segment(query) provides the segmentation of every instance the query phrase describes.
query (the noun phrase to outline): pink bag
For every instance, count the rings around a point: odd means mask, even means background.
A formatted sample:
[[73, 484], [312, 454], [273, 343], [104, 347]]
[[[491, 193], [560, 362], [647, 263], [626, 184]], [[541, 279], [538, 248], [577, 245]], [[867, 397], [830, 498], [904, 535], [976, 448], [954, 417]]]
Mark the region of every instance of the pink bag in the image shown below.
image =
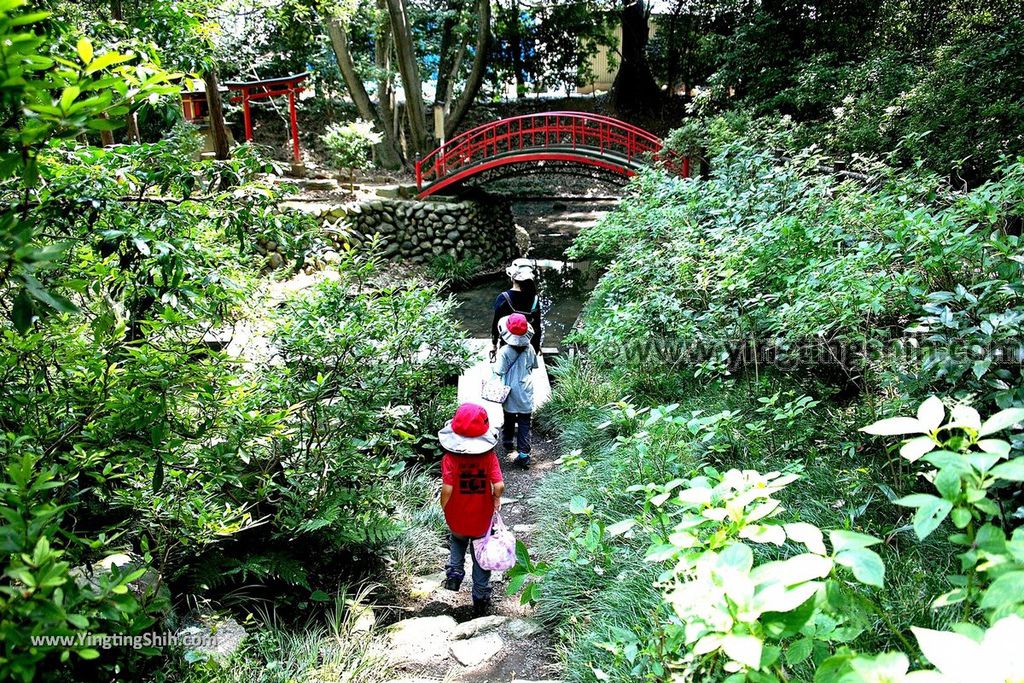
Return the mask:
[[492, 521], [491, 527], [486, 535], [473, 541], [475, 557], [481, 568], [492, 571], [505, 571], [512, 568], [516, 563], [515, 549], [516, 543], [514, 536], [504, 524], [500, 515], [495, 511]]

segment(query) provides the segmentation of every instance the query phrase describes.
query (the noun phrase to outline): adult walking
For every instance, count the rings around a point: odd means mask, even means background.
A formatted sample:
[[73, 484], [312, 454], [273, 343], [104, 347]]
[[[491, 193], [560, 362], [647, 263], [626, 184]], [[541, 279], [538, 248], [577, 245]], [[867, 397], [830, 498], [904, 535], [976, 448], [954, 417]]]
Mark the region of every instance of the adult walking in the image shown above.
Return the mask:
[[532, 327], [534, 333], [530, 343], [537, 354], [541, 351], [542, 330], [541, 307], [537, 289], [534, 261], [519, 257], [505, 270], [511, 282], [511, 288], [499, 294], [495, 301], [491, 330], [492, 342], [491, 355], [492, 361], [497, 351], [500, 337], [499, 321], [514, 314], [519, 314], [525, 317]]

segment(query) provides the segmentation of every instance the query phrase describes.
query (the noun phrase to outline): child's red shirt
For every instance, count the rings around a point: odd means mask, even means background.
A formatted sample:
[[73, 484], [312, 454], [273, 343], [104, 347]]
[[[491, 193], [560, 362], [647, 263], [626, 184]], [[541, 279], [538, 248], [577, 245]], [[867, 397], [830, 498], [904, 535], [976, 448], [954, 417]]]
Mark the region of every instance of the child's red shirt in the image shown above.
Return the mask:
[[492, 450], [484, 454], [472, 455], [445, 453], [442, 459], [442, 483], [453, 487], [452, 495], [444, 509], [445, 519], [452, 532], [458, 535], [473, 538], [481, 537], [488, 531], [494, 510], [492, 484], [504, 481], [496, 453]]

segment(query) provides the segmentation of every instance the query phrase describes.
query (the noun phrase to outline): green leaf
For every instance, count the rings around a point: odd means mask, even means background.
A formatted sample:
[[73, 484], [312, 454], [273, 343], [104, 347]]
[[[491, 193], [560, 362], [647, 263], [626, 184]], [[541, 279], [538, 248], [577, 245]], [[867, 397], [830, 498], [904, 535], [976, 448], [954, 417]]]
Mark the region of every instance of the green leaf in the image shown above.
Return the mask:
[[922, 540], [932, 533], [941, 523], [951, 511], [953, 506], [951, 502], [937, 497], [925, 494], [914, 494], [900, 499], [895, 502], [899, 505], [917, 508], [914, 518], [913, 524], [916, 535]]
[[954, 500], [959, 495], [961, 487], [960, 475], [951, 469], [941, 469], [937, 474], [934, 481], [935, 486], [945, 499], [950, 500]]
[[876, 544], [881, 543], [881, 539], [869, 535], [847, 530], [830, 530], [829, 537], [835, 551], [837, 552], [849, 548], [865, 548]]
[[77, 628], [82, 629], [88, 628], [89, 624], [89, 620], [84, 615], [76, 614], [67, 614], [67, 621]]
[[885, 436], [893, 436], [898, 435], [924, 433], [926, 430], [916, 418], [899, 417], [880, 420], [859, 430], [872, 435]]
[[79, 95], [81, 92], [80, 88], [76, 86], [68, 86], [63, 90], [60, 101], [60, 105], [63, 110], [68, 110], [74, 101]]
[[41, 283], [32, 276], [24, 273], [20, 277], [30, 295], [46, 304], [59, 312], [66, 313], [74, 312], [78, 310], [71, 302], [64, 297], [56, 294], [45, 289]]
[[1018, 482], [1024, 482], [1024, 457], [1019, 457], [1012, 460], [997, 465], [990, 470], [990, 474], [1004, 480]]
[[127, 55], [115, 52], [107, 52], [92, 60], [85, 72], [88, 75], [112, 65], [122, 63], [131, 59], [132, 55]]
[[851, 569], [856, 579], [862, 583], [881, 588], [884, 584], [885, 567], [883, 562], [878, 554], [868, 548], [848, 548], [839, 552], [835, 558], [835, 562]]
[[93, 55], [93, 48], [91, 42], [84, 36], [78, 40], [76, 47], [77, 53], [82, 62], [87, 65], [92, 61]]
[[984, 422], [978, 436], [985, 436], [1008, 428], [1020, 422], [1024, 421], [1024, 408], [1010, 408], [999, 412], [993, 415]]
[[998, 577], [986, 590], [981, 601], [981, 607], [985, 609], [995, 609], [1005, 606], [1011, 606], [1024, 601], [1024, 571], [1012, 571]]
[[154, 494], [158, 493], [162, 487], [164, 479], [164, 466], [162, 457], [158, 455], [156, 459], [152, 484], [152, 490]]
[[760, 620], [767, 634], [774, 639], [781, 639], [797, 634], [814, 615], [816, 611], [816, 596], [812, 595], [809, 599], [794, 609], [784, 612], [766, 612], [762, 615]]
[[573, 496], [569, 503], [569, 510], [571, 514], [577, 515], [589, 513], [592, 509], [588, 504], [586, 498], [579, 496]]
[[628, 531], [637, 524], [636, 519], [625, 519], [611, 525], [606, 528], [606, 533], [608, 537], [613, 537], [618, 536]]
[[972, 518], [971, 512], [964, 508], [955, 508], [951, 513], [951, 520], [957, 529], [963, 529], [968, 525]]
[[32, 299], [23, 287], [14, 299], [12, 307], [12, 321], [16, 330], [22, 334], [26, 333], [31, 327], [32, 321], [34, 314]]
[[514, 576], [510, 579], [507, 588], [507, 593], [510, 595], [517, 593], [525, 583], [529, 574], [523, 573]]
[[721, 648], [730, 659], [751, 669], [757, 670], [760, 666], [762, 651], [762, 641], [755, 636], [749, 635], [729, 634], [722, 638]]
[[531, 560], [528, 549], [524, 543], [520, 540], [516, 540], [515, 550], [517, 566], [522, 566], [526, 571], [531, 572], [534, 570], [534, 566]]
[[91, 648], [85, 648], [74, 651], [83, 659], [86, 660], [93, 660], [99, 658], [100, 654], [98, 650]]
[[809, 637], [805, 637], [789, 645], [786, 650], [785, 659], [788, 664], [793, 665], [800, 663], [809, 657], [813, 648], [813, 639]]

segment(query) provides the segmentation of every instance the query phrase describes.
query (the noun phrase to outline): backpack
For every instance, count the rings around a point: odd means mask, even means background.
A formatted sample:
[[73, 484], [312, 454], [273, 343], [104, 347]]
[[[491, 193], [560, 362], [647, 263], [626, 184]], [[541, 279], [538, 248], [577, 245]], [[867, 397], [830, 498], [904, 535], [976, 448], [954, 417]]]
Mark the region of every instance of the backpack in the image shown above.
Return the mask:
[[509, 307], [514, 312], [525, 316], [528, 318], [537, 308], [539, 304], [539, 297], [535, 296], [533, 304], [529, 311], [521, 311], [515, 308], [508, 292], [504, 291], [502, 295]]

